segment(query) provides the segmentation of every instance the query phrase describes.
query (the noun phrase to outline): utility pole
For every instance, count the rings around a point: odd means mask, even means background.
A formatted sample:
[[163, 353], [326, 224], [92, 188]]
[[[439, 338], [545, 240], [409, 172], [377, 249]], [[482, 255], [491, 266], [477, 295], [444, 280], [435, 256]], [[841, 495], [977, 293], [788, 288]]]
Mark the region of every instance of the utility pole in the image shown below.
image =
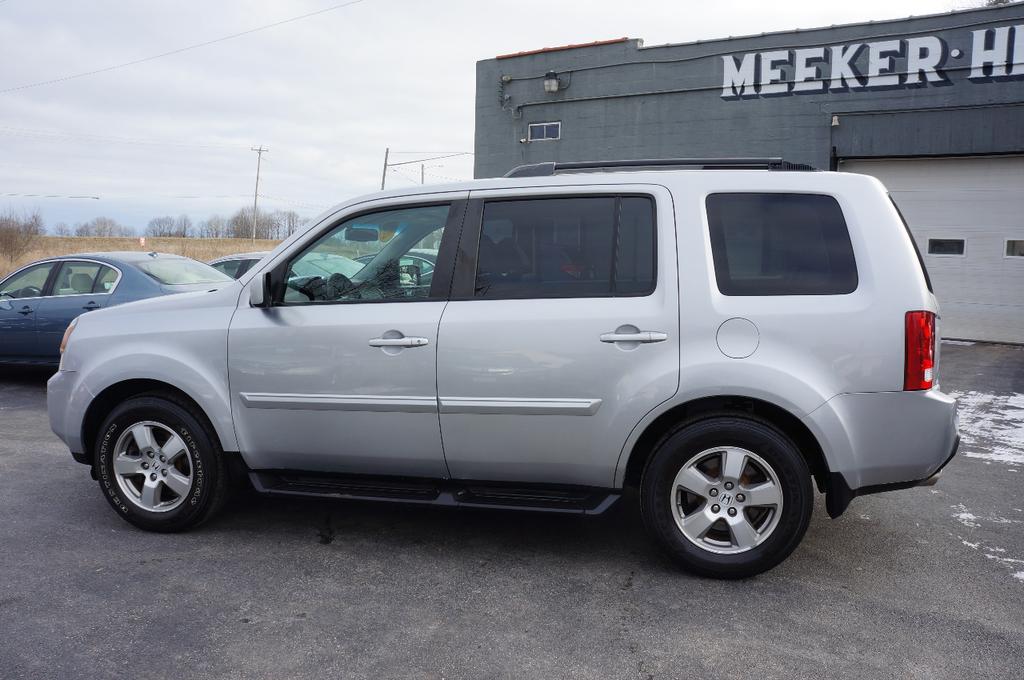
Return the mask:
[[270, 150], [261, 145], [258, 147], [251, 147], [252, 151], [257, 152], [258, 156], [256, 179], [254, 194], [253, 216], [252, 225], [252, 240], [254, 244], [256, 239], [257, 223], [257, 204], [259, 183], [261, 163], [262, 154]]
[[389, 153], [389, 146], [385, 151], [383, 167], [382, 173], [381, 190], [385, 189], [386, 175], [388, 167]]

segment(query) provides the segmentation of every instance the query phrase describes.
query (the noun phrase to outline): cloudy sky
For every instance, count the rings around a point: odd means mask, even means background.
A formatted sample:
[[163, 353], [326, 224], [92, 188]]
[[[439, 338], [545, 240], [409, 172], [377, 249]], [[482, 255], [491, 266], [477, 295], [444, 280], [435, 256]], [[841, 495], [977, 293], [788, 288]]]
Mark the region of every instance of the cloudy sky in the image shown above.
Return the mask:
[[[977, 4], [968, 0], [860, 0], [856, 2], [725, 0], [542, 2], [538, 0], [367, 0], [229, 40], [112, 70], [35, 87], [20, 87], [150, 57], [337, 5], [340, 0], [0, 0], [0, 210], [39, 210], [47, 224], [81, 222], [103, 214], [141, 230], [152, 216], [187, 213], [198, 221], [215, 212], [227, 214], [251, 201], [257, 157], [249, 147], [261, 144], [271, 149], [263, 161], [261, 209], [293, 209], [307, 217], [334, 203], [378, 188], [384, 148], [399, 152], [395, 160], [416, 160], [415, 152], [473, 151], [474, 62], [506, 52], [625, 36], [644, 39], [647, 45], [940, 12]], [[471, 156], [427, 162], [427, 182], [471, 177]], [[420, 182], [418, 164], [389, 172], [388, 187]], [[90, 195], [100, 200], [20, 197], [9, 194]]]

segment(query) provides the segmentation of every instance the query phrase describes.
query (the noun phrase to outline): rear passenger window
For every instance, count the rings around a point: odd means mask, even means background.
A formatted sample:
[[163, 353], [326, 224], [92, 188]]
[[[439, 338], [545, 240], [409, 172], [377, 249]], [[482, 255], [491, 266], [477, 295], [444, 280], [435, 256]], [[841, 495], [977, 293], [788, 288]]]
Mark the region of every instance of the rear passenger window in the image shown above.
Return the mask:
[[625, 196], [591, 197], [493, 201], [485, 203], [478, 255], [475, 294], [479, 298], [566, 298], [646, 295], [653, 291], [655, 283], [655, 228], [653, 199], [647, 197]]
[[858, 276], [849, 233], [839, 204], [832, 196], [814, 194], [752, 193], [720, 193], [708, 196], [706, 204], [717, 284], [721, 294], [737, 296], [806, 295], [829, 295], [851, 293], [858, 287]]
[[52, 290], [52, 295], [57, 296], [91, 294], [101, 266], [97, 263], [70, 261], [66, 261], [62, 263]]

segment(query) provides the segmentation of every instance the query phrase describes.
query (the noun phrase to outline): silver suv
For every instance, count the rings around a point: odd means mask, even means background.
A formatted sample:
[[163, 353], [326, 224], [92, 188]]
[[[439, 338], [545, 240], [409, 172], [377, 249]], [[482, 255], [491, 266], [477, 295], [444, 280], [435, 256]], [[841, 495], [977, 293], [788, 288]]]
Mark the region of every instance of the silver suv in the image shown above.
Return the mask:
[[[380, 193], [343, 203], [285, 242], [239, 279], [211, 290], [129, 304], [84, 315], [66, 331], [61, 369], [48, 383], [51, 427], [92, 471], [109, 503], [129, 522], [153, 531], [179, 531], [206, 521], [222, 505], [230, 476], [243, 475], [258, 492], [594, 514], [606, 510], [629, 487], [637, 488], [643, 516], [654, 539], [684, 568], [709, 577], [744, 577], [773, 567], [795, 549], [809, 524], [815, 484], [836, 518], [856, 495], [931, 483], [958, 447], [956, 402], [938, 389], [938, 306], [912, 238], [881, 183], [866, 176], [807, 171], [773, 159], [711, 161], [643, 161], [625, 168], [606, 163], [523, 166], [504, 178]], [[429, 277], [406, 255], [415, 249], [438, 252]]]

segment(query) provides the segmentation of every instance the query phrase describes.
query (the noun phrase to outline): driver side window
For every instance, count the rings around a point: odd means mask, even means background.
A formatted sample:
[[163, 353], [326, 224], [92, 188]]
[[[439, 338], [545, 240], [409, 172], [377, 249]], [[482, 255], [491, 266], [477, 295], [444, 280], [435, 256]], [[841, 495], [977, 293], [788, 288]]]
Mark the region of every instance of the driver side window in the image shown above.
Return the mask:
[[429, 298], [433, 272], [431, 254], [436, 262], [437, 251], [451, 207], [445, 204], [390, 210], [365, 214], [343, 221], [329, 230], [289, 263], [286, 274], [283, 302], [287, 304], [301, 304], [360, 301], [396, 301]]
[[45, 263], [28, 268], [4, 281], [0, 286], [0, 296], [11, 298], [29, 298], [41, 296], [54, 263]]

